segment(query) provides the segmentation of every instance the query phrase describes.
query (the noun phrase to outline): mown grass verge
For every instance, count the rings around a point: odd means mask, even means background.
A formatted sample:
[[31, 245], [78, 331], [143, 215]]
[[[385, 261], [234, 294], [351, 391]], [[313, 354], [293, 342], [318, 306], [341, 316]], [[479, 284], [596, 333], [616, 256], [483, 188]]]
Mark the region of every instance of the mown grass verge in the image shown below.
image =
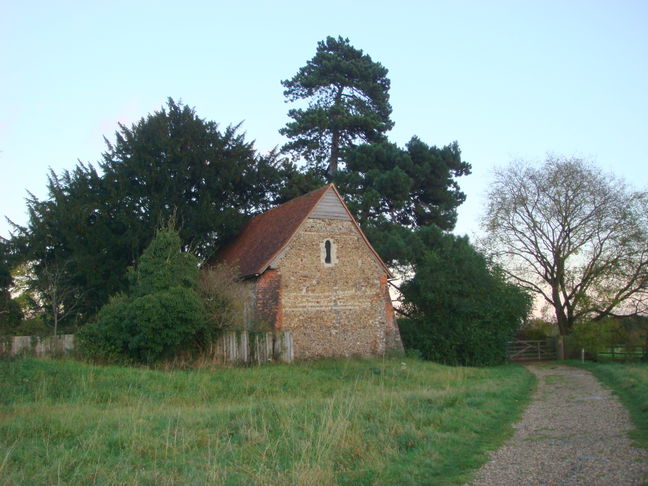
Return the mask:
[[340, 485], [462, 484], [487, 458], [486, 451], [497, 447], [511, 432], [509, 425], [525, 406], [536, 381], [521, 366], [511, 365], [484, 369], [448, 367], [414, 360], [329, 360], [290, 365], [168, 372], [124, 367], [98, 367], [77, 362], [28, 359], [0, 362], [0, 484], [109, 484]]
[[615, 392], [629, 411], [636, 430], [631, 431], [630, 436], [641, 447], [648, 449], [648, 363], [601, 363], [573, 361], [569, 364], [582, 367], [590, 371], [603, 383]]

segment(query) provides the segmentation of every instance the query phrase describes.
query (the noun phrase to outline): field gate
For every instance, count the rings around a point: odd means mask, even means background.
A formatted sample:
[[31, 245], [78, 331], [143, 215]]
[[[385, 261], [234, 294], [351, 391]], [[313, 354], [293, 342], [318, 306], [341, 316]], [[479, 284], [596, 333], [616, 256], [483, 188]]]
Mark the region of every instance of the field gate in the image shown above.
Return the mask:
[[515, 340], [508, 343], [507, 352], [507, 359], [513, 361], [534, 361], [557, 360], [557, 352], [556, 341], [553, 339], [547, 339], [545, 340]]

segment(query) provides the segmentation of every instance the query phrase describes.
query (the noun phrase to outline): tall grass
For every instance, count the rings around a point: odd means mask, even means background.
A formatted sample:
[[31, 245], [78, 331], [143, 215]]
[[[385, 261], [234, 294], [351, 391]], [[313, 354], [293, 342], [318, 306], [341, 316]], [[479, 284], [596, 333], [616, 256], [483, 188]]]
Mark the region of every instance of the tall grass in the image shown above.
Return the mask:
[[511, 430], [507, 426], [522, 409], [533, 386], [533, 377], [518, 365], [484, 369], [447, 367], [413, 360], [342, 360], [259, 367], [169, 372], [121, 367], [97, 367], [76, 362], [28, 359], [0, 362], [0, 484], [156, 484], [292, 485], [461, 484], [486, 458], [485, 451], [497, 446]]
[[578, 362], [571, 363], [583, 367], [592, 372], [595, 376], [616, 393], [629, 410], [634, 425], [636, 430], [631, 431], [631, 436], [639, 446], [648, 449], [648, 363], [599, 363], [587, 362], [582, 364]]

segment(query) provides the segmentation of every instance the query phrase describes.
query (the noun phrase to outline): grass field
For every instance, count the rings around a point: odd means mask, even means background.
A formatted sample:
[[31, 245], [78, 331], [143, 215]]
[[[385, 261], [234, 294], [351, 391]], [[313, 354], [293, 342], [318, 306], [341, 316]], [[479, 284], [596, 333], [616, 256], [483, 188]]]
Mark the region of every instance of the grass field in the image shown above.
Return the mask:
[[578, 362], [571, 363], [589, 370], [602, 382], [616, 393], [628, 409], [636, 429], [631, 432], [631, 436], [639, 446], [648, 449], [648, 363], [599, 363], [587, 362], [582, 364]]
[[510, 424], [523, 408], [534, 386], [534, 378], [521, 367], [514, 365], [483, 369], [454, 368], [413, 360], [331, 360], [289, 365], [171, 372], [121, 367], [97, 367], [77, 362], [26, 359], [0, 362], [0, 484], [108, 484], [343, 485], [370, 485], [461, 484], [486, 458], [486, 451], [495, 447], [511, 433]]

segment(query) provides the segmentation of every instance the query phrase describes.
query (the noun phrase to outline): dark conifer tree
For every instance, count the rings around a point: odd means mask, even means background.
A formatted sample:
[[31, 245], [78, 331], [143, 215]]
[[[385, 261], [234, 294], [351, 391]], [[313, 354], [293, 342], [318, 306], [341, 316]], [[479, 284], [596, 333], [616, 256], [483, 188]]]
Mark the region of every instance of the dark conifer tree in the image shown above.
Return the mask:
[[15, 227], [16, 235], [12, 242], [19, 249], [22, 261], [31, 262], [33, 288], [44, 295], [53, 267], [69, 290], [70, 303], [62, 303], [63, 310], [75, 303], [75, 312], [67, 317], [68, 322], [87, 320], [114, 294], [127, 287], [126, 269], [135, 262], [152, 239], [156, 228], [163, 222], [176, 218], [183, 248], [190, 249], [202, 258], [210, 257], [221, 244], [236, 234], [243, 223], [253, 214], [271, 206], [282, 182], [281, 175], [289, 167], [280, 168], [275, 153], [261, 157], [234, 125], [219, 131], [216, 123], [199, 118], [193, 109], [169, 99], [166, 107], [142, 119], [131, 127], [120, 125], [114, 143], [109, 143], [100, 165], [103, 173], [83, 164], [60, 175], [51, 172], [48, 184], [49, 196], [42, 201], [32, 196], [28, 199], [29, 222], [26, 227]]
[[11, 274], [7, 256], [8, 251], [6, 246], [0, 238], [0, 334], [11, 334], [15, 328], [19, 325], [23, 316], [20, 306], [16, 301], [12, 299], [11, 292], [11, 287], [13, 283], [13, 279]]
[[343, 157], [343, 150], [359, 142], [376, 142], [384, 139], [384, 134], [394, 126], [390, 116], [392, 110], [389, 100], [390, 81], [387, 77], [388, 70], [366, 54], [350, 45], [349, 40], [341, 37], [336, 38], [328, 36], [326, 40], [319, 42], [315, 56], [292, 78], [281, 82], [285, 89], [284, 94], [289, 101], [308, 100], [308, 107], [291, 109], [288, 114], [292, 120], [279, 132], [292, 140], [284, 146], [284, 150], [304, 157], [311, 166], [323, 171], [328, 163], [327, 176], [334, 176]]

